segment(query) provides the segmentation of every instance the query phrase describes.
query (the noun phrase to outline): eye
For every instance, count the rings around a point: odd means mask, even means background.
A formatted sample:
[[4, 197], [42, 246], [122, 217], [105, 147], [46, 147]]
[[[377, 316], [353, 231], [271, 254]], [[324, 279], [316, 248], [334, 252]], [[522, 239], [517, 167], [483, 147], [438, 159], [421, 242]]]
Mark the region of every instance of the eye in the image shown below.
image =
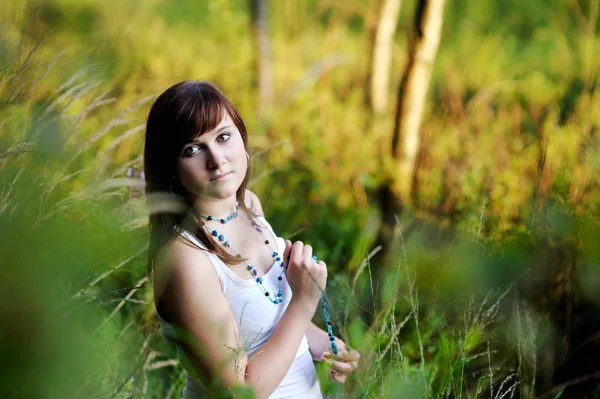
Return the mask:
[[183, 155], [187, 156], [191, 156], [196, 154], [200, 151], [200, 147], [196, 145], [192, 145], [185, 148], [184, 147], [183, 154]]
[[229, 140], [231, 136], [231, 134], [229, 133], [223, 133], [219, 135], [217, 139], [218, 142], [225, 142]]

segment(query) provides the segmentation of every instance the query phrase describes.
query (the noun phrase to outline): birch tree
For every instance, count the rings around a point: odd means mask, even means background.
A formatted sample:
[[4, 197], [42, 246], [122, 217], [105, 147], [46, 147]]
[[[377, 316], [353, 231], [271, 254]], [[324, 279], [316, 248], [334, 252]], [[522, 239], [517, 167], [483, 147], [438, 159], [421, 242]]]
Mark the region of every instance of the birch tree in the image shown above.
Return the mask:
[[414, 170], [420, 143], [420, 128], [426, 97], [430, 83], [433, 68], [440, 40], [445, 0], [420, 0], [418, 6], [414, 29], [414, 38], [412, 42], [407, 66], [400, 85], [395, 127], [392, 142], [392, 154], [394, 162], [394, 172], [391, 183], [391, 192], [399, 199], [401, 204], [409, 204]]
[[392, 46], [402, 2], [401, 0], [384, 0], [382, 6], [376, 32], [372, 60], [370, 94], [372, 111], [376, 115], [380, 115], [386, 112], [388, 103], [389, 80], [392, 57]]
[[427, 93], [440, 40], [445, 0], [419, 0], [411, 34], [412, 38], [410, 46], [408, 61], [399, 86], [394, 128], [391, 144], [392, 165], [391, 172], [386, 178], [379, 192], [379, 198], [382, 223], [376, 243], [386, 246], [391, 242], [397, 218], [402, 211], [410, 202], [413, 179], [420, 143], [420, 127]]

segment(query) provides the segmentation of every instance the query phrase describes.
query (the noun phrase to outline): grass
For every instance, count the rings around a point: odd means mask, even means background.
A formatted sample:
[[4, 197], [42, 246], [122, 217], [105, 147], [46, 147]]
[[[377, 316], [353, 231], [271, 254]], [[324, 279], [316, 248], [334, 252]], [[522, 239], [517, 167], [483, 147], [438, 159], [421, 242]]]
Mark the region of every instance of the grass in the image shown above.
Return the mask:
[[[593, 358], [599, 299], [594, 281], [599, 279], [598, 218], [598, 72], [590, 55], [598, 45], [592, 2], [568, 28], [566, 39], [555, 30], [530, 27], [540, 39], [527, 45], [507, 28], [486, 26], [470, 8], [470, 21], [449, 20], [445, 28], [459, 32], [442, 43], [434, 78], [416, 179], [414, 203], [398, 220], [397, 235], [385, 260], [371, 244], [379, 228], [375, 193], [385, 161], [386, 132], [363, 131], [369, 117], [364, 108], [365, 65], [363, 32], [347, 22], [358, 15], [368, 21], [369, 7], [344, 8], [321, 2], [313, 9], [298, 1], [275, 10], [276, 97], [282, 100], [264, 122], [245, 117], [253, 135], [254, 190], [261, 195], [271, 222], [282, 236], [309, 241], [332, 268], [327, 291], [334, 331], [362, 354], [361, 367], [344, 387], [328, 382], [326, 365], [318, 365], [319, 377], [326, 395], [356, 398], [470, 398], [597, 397], [597, 371], [584, 366]], [[7, 39], [0, 78], [0, 255], [4, 265], [0, 288], [3, 346], [1, 354], [2, 395], [46, 397], [180, 397], [186, 377], [173, 348], [160, 336], [145, 264], [147, 240], [141, 161], [142, 128], [150, 100], [177, 77], [199, 76], [217, 81], [241, 108], [244, 115], [254, 115], [255, 100], [250, 70], [251, 46], [246, 36], [243, 8], [231, 13], [228, 29], [209, 18], [206, 29], [222, 43], [190, 41], [197, 27], [176, 25], [172, 9], [167, 25], [142, 4], [118, 42], [110, 41], [88, 53], [84, 38], [58, 27], [41, 40], [26, 37], [16, 21], [3, 25]], [[404, 39], [398, 38], [393, 80], [397, 81], [404, 50]], [[109, 47], [119, 55], [114, 63], [96, 57]], [[216, 53], [215, 60], [199, 64], [194, 54]], [[120, 29], [99, 16], [98, 31]], [[165, 44], [156, 35], [168, 36], [170, 56], [159, 55]], [[211, 12], [224, 14], [228, 6], [222, 1]], [[233, 54], [238, 62], [225, 64], [217, 60]], [[100, 16], [111, 14], [108, 6], [95, 9]], [[64, 1], [52, 5], [60, 10], [75, 2]], [[391, 112], [381, 126], [391, 126]], [[401, 30], [409, 19], [404, 9]], [[545, 7], [539, 18], [552, 14]]]

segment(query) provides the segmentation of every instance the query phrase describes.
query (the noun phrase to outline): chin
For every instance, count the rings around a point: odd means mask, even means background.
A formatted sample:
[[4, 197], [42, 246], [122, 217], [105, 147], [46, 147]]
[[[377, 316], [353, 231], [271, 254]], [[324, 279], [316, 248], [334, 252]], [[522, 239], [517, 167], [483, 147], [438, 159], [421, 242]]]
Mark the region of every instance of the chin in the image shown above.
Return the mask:
[[237, 190], [233, 190], [235, 191], [224, 191], [217, 193], [216, 197], [219, 199], [224, 199], [222, 200], [229, 198], [233, 196], [236, 196]]
[[231, 184], [224, 187], [222, 187], [215, 192], [215, 196], [220, 199], [226, 199], [236, 195], [238, 188], [239, 190], [240, 184]]

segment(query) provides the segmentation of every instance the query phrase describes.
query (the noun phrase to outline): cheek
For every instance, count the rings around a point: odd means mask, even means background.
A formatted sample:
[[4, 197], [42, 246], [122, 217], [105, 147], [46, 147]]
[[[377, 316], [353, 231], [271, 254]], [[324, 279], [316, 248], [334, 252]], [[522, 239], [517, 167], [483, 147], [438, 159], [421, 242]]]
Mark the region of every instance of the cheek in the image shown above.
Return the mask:
[[234, 144], [235, 156], [236, 162], [237, 160], [240, 164], [244, 164], [247, 162], [246, 155], [246, 150], [243, 142], [241, 138], [241, 136], [238, 136]]
[[[196, 157], [179, 161], [177, 169], [179, 178], [181, 182], [185, 187], [189, 189], [189, 188], [197, 185], [198, 178], [206, 174], [203, 168], [199, 167], [201, 160], [199, 159], [195, 160]], [[198, 158], [201, 156], [197, 156]]]

